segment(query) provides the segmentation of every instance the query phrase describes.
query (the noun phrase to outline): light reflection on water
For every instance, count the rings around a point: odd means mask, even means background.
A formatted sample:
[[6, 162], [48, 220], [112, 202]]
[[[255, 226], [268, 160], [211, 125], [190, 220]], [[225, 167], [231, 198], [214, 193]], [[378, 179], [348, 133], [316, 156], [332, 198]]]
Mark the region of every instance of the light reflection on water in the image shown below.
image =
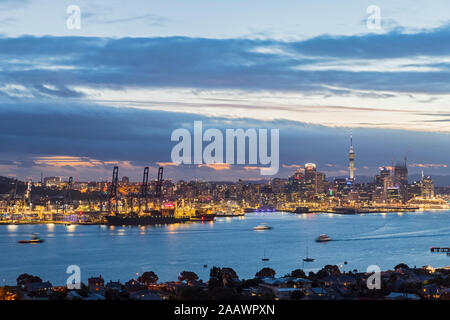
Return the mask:
[[[65, 271], [68, 265], [75, 264], [81, 267], [83, 282], [89, 277], [100, 274], [106, 279], [126, 281], [148, 270], [156, 272], [162, 281], [175, 280], [178, 274], [184, 270], [194, 271], [204, 280], [208, 280], [209, 270], [213, 265], [233, 267], [242, 278], [250, 278], [260, 269], [265, 266], [274, 268], [280, 276], [294, 269], [316, 270], [327, 264], [340, 265], [347, 260], [346, 270], [364, 270], [370, 265], [377, 264], [383, 269], [391, 268], [399, 262], [420, 266], [426, 265], [443, 266], [450, 265], [450, 259], [444, 254], [430, 253], [429, 246], [450, 246], [450, 212], [419, 212], [421, 213], [348, 215], [267, 213], [254, 213], [238, 218], [221, 217], [215, 222], [177, 224], [165, 226], [117, 227], [110, 226], [18, 225], [0, 226], [0, 278], [5, 279], [8, 284], [13, 284], [20, 273], [30, 273], [57, 284], [65, 283], [66, 277]], [[28, 239], [32, 233], [39, 233], [46, 241], [40, 244], [28, 245], [18, 245], [17, 240]], [[314, 238], [323, 233], [328, 234], [334, 241], [327, 243], [316, 243]], [[274, 229], [260, 232], [253, 231], [253, 227], [266, 223]], [[314, 262], [303, 264], [307, 247]], [[271, 259], [267, 263], [260, 260], [265, 254]]]

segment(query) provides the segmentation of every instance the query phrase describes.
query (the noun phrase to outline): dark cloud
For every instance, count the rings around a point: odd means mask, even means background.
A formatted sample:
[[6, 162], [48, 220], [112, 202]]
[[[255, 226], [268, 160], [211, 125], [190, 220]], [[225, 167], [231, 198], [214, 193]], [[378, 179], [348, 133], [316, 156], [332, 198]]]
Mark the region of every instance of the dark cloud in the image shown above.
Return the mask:
[[38, 37], [0, 38], [0, 52], [1, 82], [19, 84], [34, 88], [41, 88], [45, 84], [57, 86], [59, 90], [44, 93], [53, 96], [67, 93], [72, 94], [67, 88], [76, 85], [117, 88], [138, 87], [184, 87], [201, 89], [216, 88], [226, 88], [248, 90], [292, 90], [308, 92], [322, 92], [332, 94], [348, 94], [347, 90], [324, 88], [330, 86], [354, 89], [448, 93], [450, 89], [450, 73], [446, 65], [430, 62], [429, 66], [440, 69], [432, 72], [404, 71], [372, 72], [367, 71], [307, 70], [297, 67], [312, 66], [318, 63], [334, 63], [338, 66], [340, 61], [358, 59], [413, 58], [419, 56], [439, 57], [450, 54], [450, 27], [442, 28], [407, 35], [395, 30], [386, 34], [370, 34], [354, 36], [322, 36], [302, 41], [290, 42], [272, 40], [214, 39], [176, 37], [162, 38], [122, 38], [118, 39], [87, 37]]
[[[177, 128], [184, 127], [192, 131], [193, 120], [203, 120], [204, 130], [208, 128], [218, 128], [222, 130], [226, 128], [280, 128], [280, 164], [303, 164], [309, 162], [316, 162], [322, 170], [327, 171], [326, 163], [337, 166], [331, 170], [346, 169], [349, 144], [349, 131], [345, 129], [333, 128], [304, 124], [285, 120], [261, 121], [249, 119], [234, 119], [210, 118], [189, 114], [142, 110], [129, 108], [125, 109], [84, 104], [24, 103], [20, 106], [13, 104], [0, 104], [0, 143], [4, 154], [19, 154], [20, 168], [34, 167], [36, 171], [40, 172], [39, 166], [33, 161], [40, 155], [85, 157], [102, 161], [129, 161], [132, 165], [141, 166], [160, 161], [165, 162], [170, 161], [170, 152], [175, 143], [170, 141], [171, 132]], [[405, 154], [416, 163], [447, 163], [450, 153], [447, 147], [450, 143], [450, 135], [433, 133], [372, 129], [353, 129], [354, 141], [357, 158], [357, 167], [368, 166], [374, 169], [381, 165], [389, 165], [393, 160], [402, 159]], [[206, 168], [188, 170], [181, 167], [171, 167], [172, 176], [184, 177], [203, 172], [212, 176], [216, 173], [218, 177], [238, 178], [244, 170], [216, 171]], [[283, 176], [295, 169], [281, 169], [279, 174]], [[74, 171], [73, 167], [67, 167], [68, 172]], [[443, 173], [449, 170], [440, 168]]]
[[[132, 165], [141, 166], [158, 161], [170, 161], [171, 142], [170, 135], [174, 129], [186, 126], [190, 129], [194, 120], [204, 120], [204, 127], [225, 128], [280, 128], [280, 163], [289, 165], [316, 162], [321, 168], [333, 163], [333, 171], [347, 168], [348, 130], [288, 121], [261, 121], [246, 119], [207, 118], [201, 115], [100, 106], [88, 101], [74, 87], [125, 89], [134, 87], [149, 88], [194, 88], [194, 92], [206, 89], [238, 89], [246, 91], [267, 90], [298, 91], [315, 93], [320, 92], [324, 95], [360, 95], [364, 97], [392, 97], [396, 91], [438, 93], [448, 93], [450, 89], [450, 74], [447, 64], [436, 64], [436, 59], [450, 54], [450, 28], [446, 27], [412, 34], [403, 34], [399, 29], [383, 35], [374, 34], [343, 37], [321, 37], [295, 42], [268, 40], [188, 38], [184, 37], [152, 38], [36, 37], [0, 38], [0, 143], [2, 155], [28, 173], [36, 168], [35, 158], [42, 155], [83, 157], [105, 161], [130, 161]], [[416, 163], [446, 163], [450, 155], [448, 148], [450, 137], [446, 134], [393, 130], [353, 129], [358, 166], [376, 167], [401, 158], [407, 153]], [[392, 71], [388, 72], [310, 71], [296, 67], [358, 59], [414, 58], [418, 56], [436, 57], [428, 66], [439, 69], [435, 72]], [[220, 172], [209, 168], [193, 168], [193, 175], [208, 170], [212, 175]], [[259, 112], [257, 108], [243, 100], [239, 107]], [[225, 99], [215, 107], [226, 109], [234, 106]], [[170, 171], [181, 176], [186, 173], [183, 168], [171, 167]], [[350, 110], [345, 106], [327, 106], [329, 111]], [[230, 173], [225, 170], [219, 173], [225, 177], [234, 177], [244, 171]], [[293, 109], [313, 111], [314, 106], [298, 106]], [[370, 112], [370, 106], [350, 109]], [[71, 174], [74, 170], [73, 166], [60, 167]], [[189, 102], [177, 101], [174, 105], [189, 106]], [[365, 89], [372, 92], [355, 93], [353, 89]], [[139, 102], [129, 101], [130, 106], [137, 106]], [[376, 92], [378, 89], [394, 93]], [[3, 166], [13, 165], [4, 161]], [[279, 173], [285, 175], [287, 169]]]
[[441, 27], [429, 30], [425, 30], [414, 33], [403, 33], [403, 29], [397, 29], [385, 34], [381, 34], [371, 33], [363, 35], [341, 36], [320, 36], [308, 40], [290, 44], [296, 51], [309, 56], [314, 56], [338, 58], [368, 59], [398, 58], [420, 56], [437, 56], [448, 55], [450, 52], [450, 26], [446, 25]]

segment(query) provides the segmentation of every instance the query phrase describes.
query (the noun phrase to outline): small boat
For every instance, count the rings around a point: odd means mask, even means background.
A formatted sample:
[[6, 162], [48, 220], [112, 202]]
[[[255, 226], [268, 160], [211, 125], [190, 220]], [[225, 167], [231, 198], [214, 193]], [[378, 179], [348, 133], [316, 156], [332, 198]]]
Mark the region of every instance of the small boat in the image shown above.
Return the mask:
[[270, 261], [270, 259], [266, 257], [266, 253], [264, 249], [264, 255], [262, 259], [260, 260], [265, 261]]
[[273, 228], [265, 224], [262, 224], [253, 228], [255, 231], [268, 230], [272, 229]]
[[316, 242], [326, 242], [331, 241], [331, 239], [328, 235], [324, 234], [321, 234], [316, 240]]
[[44, 242], [44, 239], [42, 239], [37, 235], [39, 234], [32, 234], [32, 235], [31, 239], [27, 240], [19, 240], [18, 243], [23, 243], [21, 244], [30, 243], [40, 243]]
[[308, 255], [308, 247], [306, 250], [306, 258], [303, 259], [304, 262], [312, 262], [316, 259], [313, 258], [310, 258]]

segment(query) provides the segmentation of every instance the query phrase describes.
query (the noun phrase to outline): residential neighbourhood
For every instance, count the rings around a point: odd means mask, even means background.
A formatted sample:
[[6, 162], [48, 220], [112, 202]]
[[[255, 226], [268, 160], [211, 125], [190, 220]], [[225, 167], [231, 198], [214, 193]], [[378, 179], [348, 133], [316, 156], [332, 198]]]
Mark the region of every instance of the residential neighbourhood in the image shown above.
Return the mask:
[[386, 300], [450, 300], [450, 267], [436, 268], [429, 266], [418, 268], [401, 263], [393, 268], [379, 273], [379, 288], [369, 289], [367, 282], [373, 281], [374, 273], [361, 273], [356, 270], [344, 272], [335, 265], [327, 265], [318, 271], [305, 274], [304, 270], [298, 269], [279, 277], [272, 268], [262, 268], [253, 279], [240, 279], [232, 268], [211, 267], [209, 281], [203, 282], [194, 272], [184, 271], [178, 275], [178, 281], [158, 282], [158, 276], [152, 271], [145, 272], [137, 278], [125, 282], [109, 280], [108, 282], [100, 275], [89, 278], [87, 284], [81, 283], [78, 289], [69, 289], [65, 286], [54, 286], [48, 281], [44, 281], [37, 276], [22, 274], [17, 279], [17, 285], [0, 287], [0, 300], [220, 300], [226, 299], [241, 300]]

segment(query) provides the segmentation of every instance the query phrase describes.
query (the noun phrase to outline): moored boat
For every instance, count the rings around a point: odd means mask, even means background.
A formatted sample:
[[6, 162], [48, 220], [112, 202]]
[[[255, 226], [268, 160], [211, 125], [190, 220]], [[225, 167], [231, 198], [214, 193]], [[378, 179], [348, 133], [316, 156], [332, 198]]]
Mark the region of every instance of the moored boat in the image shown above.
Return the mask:
[[306, 252], [306, 258], [303, 259], [304, 262], [314, 262], [315, 259], [310, 257], [309, 258], [308, 249], [307, 247]]
[[265, 224], [261, 224], [261, 225], [254, 227], [253, 229], [257, 231], [265, 230], [269, 230], [273, 228], [272, 227]]
[[321, 234], [316, 240], [316, 242], [326, 242], [331, 241], [331, 239], [328, 235], [324, 234]]
[[44, 239], [42, 239], [37, 235], [39, 234], [33, 234], [31, 238], [32, 239], [26, 240], [20, 240], [17, 242], [23, 244], [30, 243], [40, 243], [44, 242]]

